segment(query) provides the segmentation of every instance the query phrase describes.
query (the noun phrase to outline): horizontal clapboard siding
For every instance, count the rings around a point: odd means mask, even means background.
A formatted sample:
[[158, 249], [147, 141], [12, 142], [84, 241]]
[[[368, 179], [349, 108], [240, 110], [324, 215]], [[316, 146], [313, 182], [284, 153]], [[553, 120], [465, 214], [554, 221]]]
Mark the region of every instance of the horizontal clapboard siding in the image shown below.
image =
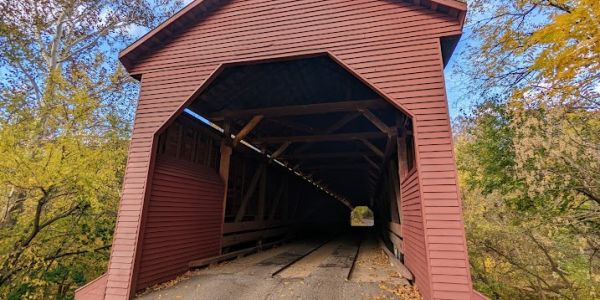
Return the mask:
[[[150, 165], [150, 153], [152, 149], [153, 137], [156, 130], [156, 124], [150, 125], [144, 121], [148, 118], [139, 111], [144, 108], [143, 100], [140, 96], [137, 110], [129, 152], [116, 227], [107, 274], [107, 281], [105, 299], [125, 299], [129, 298], [132, 286], [132, 280], [135, 254], [141, 225], [145, 191]], [[145, 85], [142, 79], [141, 89], [144, 89]]]
[[[458, 20], [400, 1], [352, 0], [304, 0], [300, 1], [232, 0], [221, 6], [201, 20], [132, 65], [129, 72], [142, 75], [142, 84], [112, 255], [108, 273], [107, 299], [124, 299], [131, 295], [132, 290], [163, 279], [152, 266], [139, 267], [139, 283], [132, 282], [136, 250], [145, 253], [146, 243], [142, 244], [145, 249], [136, 249], [144, 207], [144, 195], [151, 159], [150, 155], [155, 133], [221, 65], [229, 63], [329, 52], [354, 72], [413, 116], [417, 148], [418, 170], [411, 175], [411, 182], [402, 182], [403, 224], [404, 243], [407, 249], [407, 265], [415, 274], [419, 286], [426, 298], [450, 299], [465, 296], [461, 291], [471, 289], [459, 200], [456, 191], [456, 181], [439, 41], [441, 37], [461, 34], [461, 26]], [[175, 217], [166, 209], [161, 214], [184, 224], [192, 224], [193, 220], [186, 216]], [[161, 226], [147, 222], [147, 232], [154, 234]], [[146, 214], [159, 213], [159, 206], [149, 206]], [[148, 263], [142, 253], [140, 264]], [[115, 251], [121, 256], [118, 260]]]
[[418, 174], [414, 168], [405, 177], [401, 179], [401, 202], [402, 224], [402, 231], [404, 239], [405, 255], [405, 265], [412, 271], [415, 276], [417, 286], [426, 299], [430, 298], [430, 287], [428, 268], [428, 262], [425, 241], [425, 233], [423, 225], [423, 215]]
[[[345, 49], [349, 51], [362, 48], [367, 57], [377, 58], [385, 64], [386, 58], [367, 54], [378, 44], [385, 49], [390, 47], [390, 41], [401, 42], [414, 42], [428, 38], [460, 34], [460, 23], [448, 17], [423, 8], [407, 4], [401, 1], [337, 0], [269, 1], [257, 4], [255, 0], [235, 1], [222, 7], [205, 19], [200, 26], [192, 26], [129, 70], [133, 73], [144, 73], [157, 70], [196, 66], [201, 67], [205, 64], [217, 64], [241, 60], [267, 58], [300, 52]], [[396, 54], [388, 51], [387, 56]]]
[[[473, 294], [469, 266], [461, 204], [458, 192], [458, 186], [455, 161], [454, 157], [452, 135], [444, 84], [439, 90], [440, 96], [431, 97], [430, 105], [415, 107], [411, 107], [411, 111], [415, 116], [415, 141], [417, 149], [417, 166], [419, 173], [427, 250], [431, 279], [432, 294], [431, 299], [470, 299]], [[440, 54], [437, 60], [440, 70], [439, 75], [443, 80], [443, 65]]]
[[195, 260], [219, 255], [220, 247], [220, 232], [224, 187], [218, 175], [213, 169], [204, 166], [191, 164], [186, 161], [160, 158], [156, 163], [152, 180], [151, 194], [147, 212], [144, 234], [142, 243], [143, 247], [140, 263], [137, 287], [141, 289], [151, 285], [169, 280], [187, 271], [189, 262]]

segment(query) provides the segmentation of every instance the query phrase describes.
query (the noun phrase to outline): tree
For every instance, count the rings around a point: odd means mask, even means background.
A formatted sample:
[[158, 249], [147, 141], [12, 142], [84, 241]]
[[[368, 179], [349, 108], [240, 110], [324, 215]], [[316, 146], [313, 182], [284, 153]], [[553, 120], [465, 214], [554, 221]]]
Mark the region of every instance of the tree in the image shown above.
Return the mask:
[[115, 59], [117, 50], [131, 40], [131, 31], [141, 26], [152, 27], [181, 4], [176, 1], [167, 6], [163, 1], [121, 0], [10, 1], [2, 0], [0, 4], [0, 69], [3, 74], [0, 83], [0, 231], [0, 298], [71, 298], [75, 288], [96, 277], [104, 271], [112, 238], [121, 182], [123, 176], [134, 101], [137, 92], [134, 84]]
[[494, 298], [544, 298], [588, 299], [597, 297], [600, 284], [598, 273], [600, 234], [600, 70], [600, 2], [591, 0], [521, 0], [517, 1], [472, 1], [467, 45], [460, 55], [462, 62], [457, 73], [469, 79], [468, 92], [481, 100], [472, 115], [460, 121], [460, 131], [457, 136], [457, 150], [473, 272], [477, 286]]
[[[578, 199], [554, 193], [531, 193], [543, 183], [523, 171], [529, 167], [518, 164], [517, 144], [521, 143], [521, 137], [516, 134], [515, 126], [520, 121], [514, 118], [508, 104], [499, 104], [489, 100], [479, 106], [472, 116], [461, 120], [455, 142], [461, 187], [465, 209], [465, 219], [472, 269], [476, 288], [495, 299], [587, 299], [596, 297], [599, 279], [597, 225], [597, 206], [577, 194]], [[580, 207], [561, 207], [557, 204], [566, 201], [577, 202]]]
[[479, 95], [484, 94], [488, 100], [494, 95], [522, 97], [532, 93], [538, 93], [544, 96], [549, 104], [565, 106], [574, 109], [598, 109], [600, 104], [598, 93], [600, 66], [600, 30], [597, 25], [600, 17], [600, 4], [594, 0], [537, 0], [493, 1], [475, 0], [470, 3], [473, 21], [468, 25], [472, 29], [467, 48], [462, 54], [471, 62], [463, 72], [467, 73], [472, 80], [471, 90]]

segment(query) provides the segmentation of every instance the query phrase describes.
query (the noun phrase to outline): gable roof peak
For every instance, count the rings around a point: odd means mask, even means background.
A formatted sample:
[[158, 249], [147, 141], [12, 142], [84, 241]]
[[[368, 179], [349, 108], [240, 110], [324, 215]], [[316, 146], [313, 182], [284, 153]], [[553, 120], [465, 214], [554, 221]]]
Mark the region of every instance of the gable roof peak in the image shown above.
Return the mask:
[[[206, 16], [216, 7], [227, 1], [225, 0], [194, 0], [187, 5], [174, 15], [144, 35], [124, 49], [119, 54], [119, 59], [128, 71], [135, 63], [135, 61], [159, 45], [166, 39], [190, 24]], [[462, 27], [466, 15], [467, 5], [463, 0], [398, 0], [398, 2], [409, 3], [420, 6], [457, 18]]]

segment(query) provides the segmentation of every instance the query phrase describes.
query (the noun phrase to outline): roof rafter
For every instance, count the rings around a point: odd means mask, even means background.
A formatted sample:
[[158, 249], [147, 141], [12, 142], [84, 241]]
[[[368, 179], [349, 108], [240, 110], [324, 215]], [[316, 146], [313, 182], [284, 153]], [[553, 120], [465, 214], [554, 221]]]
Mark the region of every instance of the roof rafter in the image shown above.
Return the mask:
[[377, 109], [389, 107], [388, 103], [381, 99], [377, 99], [375, 100], [349, 101], [332, 102], [315, 104], [301, 105], [286, 106], [262, 108], [244, 110], [224, 111], [206, 114], [206, 117], [212, 121], [220, 121], [226, 119], [232, 119], [248, 117], [258, 115], [262, 115], [267, 118], [272, 117], [297, 116], [319, 114], [342, 112], [357, 111], [361, 109]]
[[320, 142], [341, 141], [364, 140], [387, 138], [387, 135], [377, 132], [360, 132], [358, 133], [327, 134], [319, 135], [297, 136], [287, 136], [265, 137], [260, 137], [253, 140], [253, 142], [258, 143], [269, 143], [273, 144], [291, 142]]

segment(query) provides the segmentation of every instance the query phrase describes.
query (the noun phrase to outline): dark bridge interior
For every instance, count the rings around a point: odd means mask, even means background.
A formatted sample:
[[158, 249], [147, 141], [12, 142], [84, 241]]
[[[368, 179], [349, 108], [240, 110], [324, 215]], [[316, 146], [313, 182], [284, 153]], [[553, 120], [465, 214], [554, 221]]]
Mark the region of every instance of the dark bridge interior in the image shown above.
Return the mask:
[[[324, 55], [299, 59], [225, 66], [178, 117], [163, 130], [158, 139], [157, 179], [183, 182], [168, 177], [198, 164], [203, 169], [190, 171], [186, 178], [205, 176], [211, 180], [190, 181], [189, 193], [185, 184], [171, 184], [163, 191], [161, 182], [153, 181], [153, 193], [178, 192], [186, 210], [167, 219], [162, 207], [170, 205], [151, 200], [150, 205], [162, 206], [155, 218], [151, 209], [148, 218], [157, 222], [171, 222], [180, 227], [169, 225], [199, 242], [183, 244], [178, 248], [189, 247], [190, 257], [196, 259], [190, 266], [200, 266], [211, 262], [214, 256], [225, 257], [252, 250], [318, 230], [335, 232], [350, 227], [350, 210], [356, 206], [370, 206], [375, 213], [375, 225], [392, 250], [394, 244], [400, 248], [401, 240], [398, 228], [400, 223], [398, 161], [411, 165], [413, 157], [410, 119], [331, 57]], [[139, 284], [141, 288], [165, 279], [141, 275]], [[221, 195], [222, 188], [215, 183], [219, 176], [225, 185], [226, 195]], [[199, 195], [211, 200], [194, 200]], [[142, 260], [141, 274], [146, 270]], [[182, 219], [181, 213], [191, 215]], [[153, 257], [146, 251], [144, 257]], [[406, 151], [397, 151], [402, 146]]]
[[226, 67], [189, 108], [223, 128], [229, 124], [232, 134], [239, 133], [255, 118], [262, 118], [258, 124], [243, 138], [292, 169], [300, 172], [354, 205], [370, 205], [386, 163], [395, 158], [397, 128], [408, 124], [406, 117], [327, 55], [303, 59]]

